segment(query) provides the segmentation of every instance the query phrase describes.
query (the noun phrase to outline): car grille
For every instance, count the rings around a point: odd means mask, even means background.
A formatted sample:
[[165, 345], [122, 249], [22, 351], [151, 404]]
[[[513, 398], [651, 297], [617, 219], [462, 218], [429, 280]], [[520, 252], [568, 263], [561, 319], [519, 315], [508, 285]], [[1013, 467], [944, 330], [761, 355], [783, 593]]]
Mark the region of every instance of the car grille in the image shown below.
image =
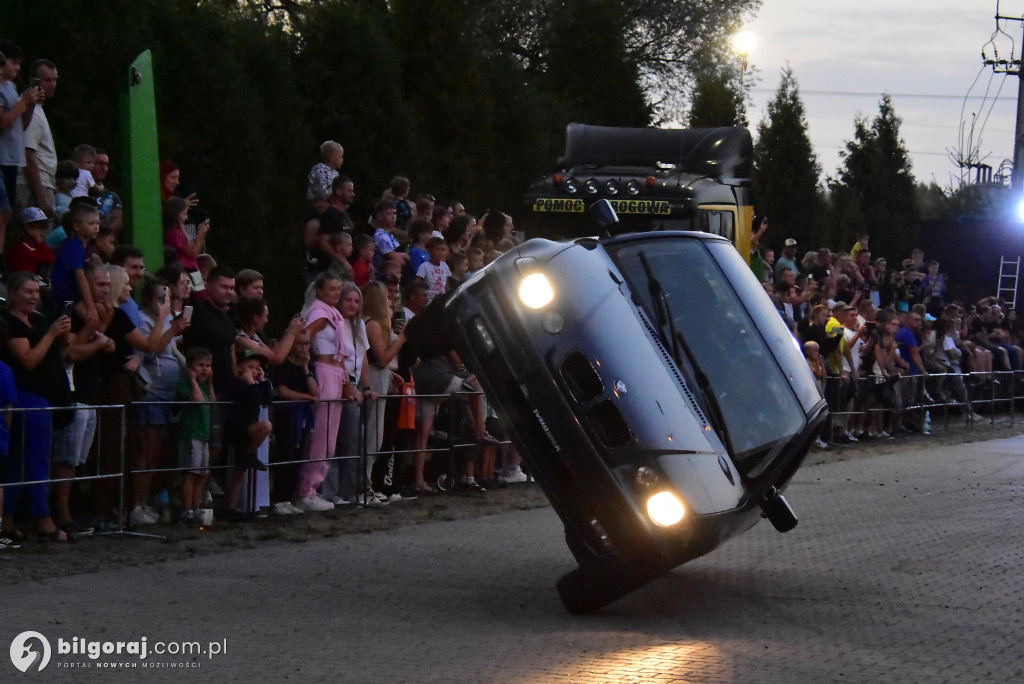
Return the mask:
[[631, 432], [622, 414], [612, 401], [607, 399], [592, 406], [586, 413], [593, 433], [600, 443], [607, 448], [615, 448], [627, 445], [632, 438]]
[[576, 403], [581, 404], [589, 402], [603, 394], [604, 390], [603, 382], [588, 358], [580, 351], [575, 351], [567, 356], [560, 366], [561, 375], [569, 391]]

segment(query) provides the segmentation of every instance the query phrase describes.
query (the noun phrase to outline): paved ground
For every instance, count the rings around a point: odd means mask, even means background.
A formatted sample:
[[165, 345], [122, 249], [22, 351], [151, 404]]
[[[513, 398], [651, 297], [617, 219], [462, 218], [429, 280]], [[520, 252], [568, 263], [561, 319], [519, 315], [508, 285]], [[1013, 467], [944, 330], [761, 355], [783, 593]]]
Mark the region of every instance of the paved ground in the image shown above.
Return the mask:
[[[765, 523], [706, 557], [678, 569], [598, 613], [584, 618], [564, 612], [553, 583], [574, 565], [552, 510], [540, 509], [301, 544], [258, 549], [58, 579], [4, 583], [0, 605], [0, 681], [234, 681], [435, 682], [736, 681], [763, 682], [907, 681], [1006, 682], [1024, 679], [1024, 508], [1024, 437], [806, 466], [787, 494], [802, 520], [794, 532], [781, 536]], [[15, 634], [28, 629], [42, 633], [56, 649], [57, 639], [122, 640], [227, 642], [227, 654], [197, 660], [201, 668], [184, 673], [166, 669], [115, 674], [96, 668], [70, 673], [56, 665], [90, 661], [87, 657], [55, 654], [44, 672], [21, 675], [5, 654]], [[147, 661], [169, 664], [192, 659], [151, 656]], [[132, 662], [134, 658], [101, 657], [98, 662]]]

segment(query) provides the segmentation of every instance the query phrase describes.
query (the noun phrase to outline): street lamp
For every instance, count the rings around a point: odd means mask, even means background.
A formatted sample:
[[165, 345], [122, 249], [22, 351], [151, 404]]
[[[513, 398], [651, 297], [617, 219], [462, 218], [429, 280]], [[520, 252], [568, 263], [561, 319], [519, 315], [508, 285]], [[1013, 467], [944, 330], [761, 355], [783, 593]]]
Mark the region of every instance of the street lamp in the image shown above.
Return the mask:
[[756, 36], [752, 31], [746, 30], [741, 30], [733, 35], [731, 42], [734, 51], [741, 56], [742, 60], [743, 70], [745, 71], [748, 65], [748, 58], [750, 54], [756, 46]]

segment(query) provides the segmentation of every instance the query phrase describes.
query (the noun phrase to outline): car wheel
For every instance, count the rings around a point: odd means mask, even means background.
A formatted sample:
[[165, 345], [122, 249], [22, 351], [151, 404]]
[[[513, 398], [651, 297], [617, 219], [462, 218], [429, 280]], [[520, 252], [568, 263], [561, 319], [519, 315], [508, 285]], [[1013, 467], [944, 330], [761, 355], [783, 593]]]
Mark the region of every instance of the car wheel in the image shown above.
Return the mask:
[[569, 612], [576, 614], [586, 614], [594, 612], [624, 595], [630, 591], [632, 587], [615, 584], [593, 573], [577, 568], [560, 578], [557, 584], [558, 593], [564, 605]]

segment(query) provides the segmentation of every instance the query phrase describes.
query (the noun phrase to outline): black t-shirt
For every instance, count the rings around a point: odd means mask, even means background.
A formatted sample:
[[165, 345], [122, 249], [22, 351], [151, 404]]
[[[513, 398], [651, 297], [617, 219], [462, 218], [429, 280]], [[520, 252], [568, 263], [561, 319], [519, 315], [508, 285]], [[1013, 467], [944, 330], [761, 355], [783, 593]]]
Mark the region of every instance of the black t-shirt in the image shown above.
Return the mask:
[[[346, 213], [334, 207], [328, 207], [321, 215], [315, 214], [309, 218], [317, 218], [319, 221], [318, 236], [331, 236], [343, 232], [351, 232], [351, 221]], [[317, 247], [307, 249], [307, 270], [311, 273], [320, 273], [326, 271], [333, 260], [331, 255]]]
[[815, 263], [809, 269], [809, 274], [816, 282], [822, 283], [827, 279], [830, 273], [830, 269], [826, 266]]
[[227, 399], [233, 403], [229, 406], [228, 417], [226, 423], [228, 432], [235, 438], [245, 440], [247, 433], [248, 427], [258, 421], [261, 406], [270, 404], [272, 386], [269, 380], [251, 384], [235, 376], [230, 382]]
[[184, 332], [182, 348], [186, 351], [194, 347], [204, 347], [211, 353], [214, 378], [214, 388], [217, 395], [225, 394], [234, 376], [233, 348], [237, 330], [229, 312], [215, 307], [211, 302], [205, 300], [195, 302], [191, 324]]
[[120, 372], [124, 372], [124, 366], [134, 351], [132, 346], [126, 337], [136, 328], [129, 317], [121, 308], [116, 308], [112, 319], [104, 333], [115, 342], [115, 349], [113, 353], [100, 355], [100, 372], [104, 379], [112, 377]]
[[[126, 338], [135, 327], [126, 313], [119, 309], [115, 309], [114, 316], [105, 330], [100, 331], [115, 342], [115, 352], [101, 351], [88, 358], [75, 362], [73, 368], [74, 390], [73, 395], [76, 401], [87, 404], [99, 404], [101, 390], [104, 379], [124, 371], [124, 365], [133, 352], [133, 348]], [[72, 325], [71, 331], [76, 334], [85, 326], [85, 321], [75, 309], [71, 316]]]
[[407, 324], [405, 330], [407, 341], [403, 347], [408, 349], [422, 360], [444, 355], [453, 349], [455, 345], [455, 337], [454, 328], [448, 321], [444, 310], [446, 301], [452, 296], [453, 292], [445, 292], [435, 297], [423, 311], [412, 318]]
[[[7, 344], [0, 345], [0, 357], [12, 370], [18, 390], [42, 396], [53, 405], [68, 405], [70, 397], [68, 380], [61, 361], [63, 344], [54, 342], [44, 357], [33, 369], [29, 369], [17, 360]], [[8, 339], [26, 338], [31, 347], [35, 347], [45, 336], [50, 326], [50, 322], [37, 312], [30, 316], [31, 326], [7, 310], [1, 314], [8, 326]]]
[[[272, 374], [274, 385], [279, 388], [284, 387], [296, 392], [303, 393], [309, 393], [307, 381], [308, 374], [303, 368], [287, 359], [286, 359], [279, 365], [273, 367]], [[285, 409], [287, 405], [280, 407]]]
[[319, 234], [324, 235], [331, 235], [343, 232], [351, 232], [352, 228], [352, 223], [347, 213], [330, 205], [319, 217], [320, 223]]

